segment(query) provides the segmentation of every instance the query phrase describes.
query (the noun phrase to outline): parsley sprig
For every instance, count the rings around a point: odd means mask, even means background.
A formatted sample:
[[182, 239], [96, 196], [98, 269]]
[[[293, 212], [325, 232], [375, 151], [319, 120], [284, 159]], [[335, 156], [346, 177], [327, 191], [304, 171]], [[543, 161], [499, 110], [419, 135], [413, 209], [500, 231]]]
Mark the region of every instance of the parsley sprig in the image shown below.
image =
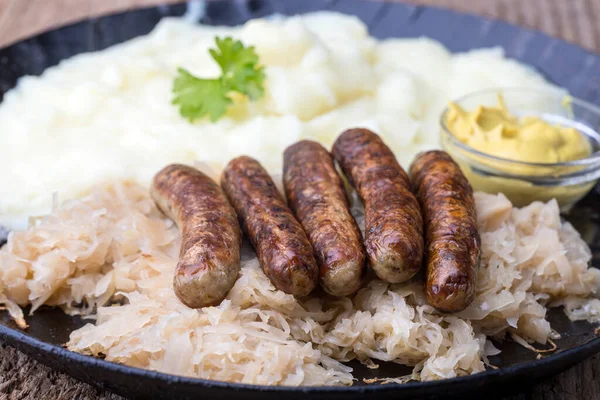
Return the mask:
[[213, 79], [198, 78], [183, 68], [178, 68], [178, 75], [174, 81], [173, 90], [174, 95], [173, 104], [178, 105], [180, 114], [191, 122], [208, 116], [213, 123], [226, 113], [227, 107], [233, 104], [231, 93], [236, 92], [246, 96], [252, 101], [259, 99], [264, 95], [264, 85], [265, 77], [264, 67], [259, 65], [259, 58], [255, 51], [254, 46], [245, 47], [241, 42], [230, 37], [222, 38], [216, 37], [216, 49], [209, 50], [212, 57], [220, 67], [222, 72], [220, 77]]

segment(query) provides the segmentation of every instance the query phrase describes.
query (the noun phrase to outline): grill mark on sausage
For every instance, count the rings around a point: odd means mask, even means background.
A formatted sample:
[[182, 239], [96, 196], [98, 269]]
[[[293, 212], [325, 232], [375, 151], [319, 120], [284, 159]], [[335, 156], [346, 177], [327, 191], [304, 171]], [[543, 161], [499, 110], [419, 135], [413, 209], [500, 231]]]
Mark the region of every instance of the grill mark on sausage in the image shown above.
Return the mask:
[[218, 184], [200, 171], [184, 165], [173, 164], [166, 167], [155, 175], [151, 191], [152, 197], [163, 212], [176, 223], [180, 230], [182, 240], [179, 259], [174, 276], [174, 290], [179, 299], [189, 307], [196, 308], [220, 304], [236, 281], [240, 268], [241, 234], [235, 212]]
[[313, 253], [313, 249], [304, 231], [287, 206], [271, 178], [258, 161], [243, 155], [231, 161], [224, 170], [221, 180], [221, 184], [227, 196], [230, 200], [237, 214], [241, 224], [257, 254], [263, 270], [275, 287], [287, 293], [299, 296], [308, 295], [318, 283], [318, 268]]
[[419, 205], [412, 192], [408, 176], [397, 161], [394, 155], [377, 134], [365, 129], [350, 129], [341, 134], [333, 145], [333, 155], [351, 184], [357, 191], [365, 207], [365, 244], [370, 264], [380, 279], [394, 283], [403, 282], [414, 276], [421, 266], [423, 254], [423, 223]]
[[343, 183], [335, 168], [331, 155], [323, 146], [313, 141], [303, 140], [287, 148], [284, 153], [284, 185], [289, 205], [306, 232], [313, 247], [320, 270], [321, 285], [327, 293], [337, 296], [347, 296], [358, 290], [363, 277], [366, 258], [359, 229], [349, 210], [349, 204]]
[[476, 211], [472, 188], [460, 168], [447, 153], [440, 151], [430, 151], [418, 155], [413, 162], [410, 171], [415, 190], [424, 214], [427, 247], [426, 256], [426, 294], [429, 303], [440, 311], [457, 312], [466, 308], [474, 299], [477, 274], [480, 261], [481, 243], [477, 225]]

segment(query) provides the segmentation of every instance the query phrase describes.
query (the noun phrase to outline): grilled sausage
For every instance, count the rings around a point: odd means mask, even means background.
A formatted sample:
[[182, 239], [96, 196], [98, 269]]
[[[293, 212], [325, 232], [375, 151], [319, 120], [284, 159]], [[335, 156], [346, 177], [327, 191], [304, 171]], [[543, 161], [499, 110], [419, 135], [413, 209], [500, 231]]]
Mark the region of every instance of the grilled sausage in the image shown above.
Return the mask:
[[406, 173], [398, 163], [393, 153], [376, 134], [366, 129], [349, 129], [338, 137], [333, 147], [333, 155], [343, 170], [350, 183], [357, 191], [365, 206], [365, 244], [370, 264], [379, 278], [392, 283], [403, 282], [414, 276], [421, 266], [423, 254], [423, 222], [418, 202], [410, 189], [410, 182]]
[[363, 248], [361, 234], [355, 220], [350, 213], [348, 201], [343, 183], [336, 170], [330, 153], [322, 146], [314, 141], [304, 140], [287, 148], [284, 153], [284, 186], [289, 205], [306, 232], [314, 249], [320, 272], [320, 283], [325, 291], [335, 296], [347, 296], [359, 289], [362, 280], [366, 258]]
[[179, 299], [189, 307], [196, 308], [219, 304], [225, 297], [236, 281], [240, 269], [241, 233], [235, 212], [218, 184], [201, 172], [188, 166], [174, 164], [166, 167], [154, 176], [151, 194], [160, 209], [177, 224], [181, 232], [182, 241], [179, 258], [174, 277], [174, 290]]
[[440, 311], [457, 312], [466, 308], [472, 301], [475, 295], [476, 278], [480, 260], [480, 250], [481, 244], [477, 226], [476, 212], [472, 188], [458, 166], [447, 153], [440, 151], [431, 151], [419, 154], [411, 165], [410, 172], [417, 197], [421, 204], [425, 221], [426, 240], [427, 244], [426, 257], [426, 294], [429, 303]]
[[236, 212], [241, 224], [257, 254], [264, 272], [276, 288], [290, 294], [301, 296], [309, 294], [315, 287], [318, 282], [318, 269], [311, 245], [304, 231], [289, 209], [270, 176], [256, 160], [243, 155], [231, 161], [226, 167], [222, 175], [221, 184]]

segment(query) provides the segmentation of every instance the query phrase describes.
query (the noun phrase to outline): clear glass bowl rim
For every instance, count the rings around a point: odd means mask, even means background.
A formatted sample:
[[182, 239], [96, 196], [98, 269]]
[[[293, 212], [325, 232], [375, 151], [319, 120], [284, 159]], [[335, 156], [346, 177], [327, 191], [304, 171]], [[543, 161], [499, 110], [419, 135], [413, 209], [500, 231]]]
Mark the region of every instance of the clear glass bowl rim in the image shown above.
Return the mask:
[[[447, 138], [454, 145], [470, 155], [477, 156], [481, 161], [488, 160], [502, 163], [507, 166], [523, 167], [557, 168], [579, 166], [600, 166], [600, 150], [596, 151], [586, 158], [570, 161], [555, 163], [526, 162], [504, 158], [485, 153], [475, 149], [461, 142], [447, 127], [445, 121], [450, 107], [446, 106], [441, 115], [440, 120], [440, 124]], [[519, 88], [505, 87], [497, 87], [471, 92], [452, 101], [458, 104], [470, 98], [480, 95], [496, 93], [517, 92], [522, 92], [544, 94], [555, 96], [559, 95], [563, 98], [568, 95], [570, 103], [577, 106], [588, 110], [595, 114], [600, 118], [600, 107], [581, 99], [572, 96], [562, 89]], [[580, 132], [593, 140], [600, 146], [600, 132], [595, 132], [599, 137], [592, 137], [584, 132]]]

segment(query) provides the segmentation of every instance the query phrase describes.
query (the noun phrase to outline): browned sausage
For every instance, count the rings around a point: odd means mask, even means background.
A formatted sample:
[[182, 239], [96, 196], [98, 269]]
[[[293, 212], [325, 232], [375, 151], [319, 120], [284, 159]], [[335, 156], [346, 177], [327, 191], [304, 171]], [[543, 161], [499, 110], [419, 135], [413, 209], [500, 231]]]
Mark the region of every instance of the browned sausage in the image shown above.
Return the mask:
[[309, 240], [298, 221], [294, 217], [271, 178], [258, 161], [243, 155], [233, 160], [226, 166], [221, 179], [221, 185], [233, 205], [241, 224], [257, 254], [263, 270], [275, 287], [287, 293], [300, 296], [309, 294], [315, 287], [318, 282], [318, 269]]
[[333, 147], [333, 154], [351, 184], [357, 191], [365, 206], [365, 244], [370, 264], [379, 278], [392, 283], [403, 282], [414, 276], [421, 266], [423, 254], [423, 222], [418, 202], [410, 189], [410, 182], [406, 173], [398, 163], [393, 153], [376, 134], [366, 129], [349, 129], [338, 137]]
[[431, 151], [419, 154], [411, 165], [410, 171], [415, 191], [420, 202], [424, 214], [427, 247], [426, 256], [426, 294], [429, 303], [440, 311], [457, 312], [466, 308], [472, 301], [475, 295], [476, 278], [480, 260], [480, 237], [478, 231], [475, 205], [472, 188], [458, 166], [447, 153], [440, 151]]
[[196, 308], [219, 304], [225, 297], [236, 281], [240, 268], [241, 233], [235, 212], [218, 184], [201, 172], [188, 166], [174, 164], [166, 167], [154, 176], [151, 194], [160, 209], [177, 224], [181, 232], [181, 245], [179, 261], [176, 268], [174, 279], [174, 290], [179, 299], [189, 307]]
[[336, 170], [331, 155], [324, 147], [314, 141], [304, 140], [287, 148], [284, 153], [284, 185], [288, 203], [305, 230], [313, 247], [320, 270], [321, 285], [326, 292], [336, 296], [345, 296], [354, 293], [360, 286], [362, 280], [366, 258], [363, 248], [361, 234], [355, 220], [350, 213], [348, 201], [343, 183]]

